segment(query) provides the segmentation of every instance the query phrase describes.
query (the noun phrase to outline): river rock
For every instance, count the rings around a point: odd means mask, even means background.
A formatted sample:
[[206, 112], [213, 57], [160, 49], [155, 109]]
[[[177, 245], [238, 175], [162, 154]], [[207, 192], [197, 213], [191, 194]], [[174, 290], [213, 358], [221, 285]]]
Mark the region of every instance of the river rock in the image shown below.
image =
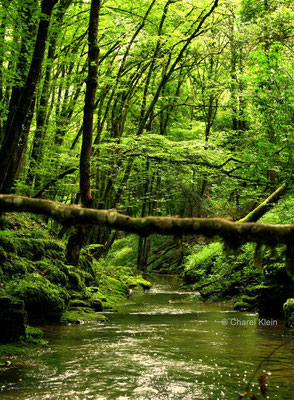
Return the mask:
[[16, 341], [25, 336], [25, 331], [27, 318], [27, 314], [24, 308], [24, 303], [21, 301], [13, 302], [11, 298], [4, 296], [6, 297], [0, 297], [0, 343], [8, 343]]
[[99, 312], [103, 310], [103, 306], [101, 300], [99, 299], [92, 299], [91, 304], [91, 308], [95, 310], [97, 312]]

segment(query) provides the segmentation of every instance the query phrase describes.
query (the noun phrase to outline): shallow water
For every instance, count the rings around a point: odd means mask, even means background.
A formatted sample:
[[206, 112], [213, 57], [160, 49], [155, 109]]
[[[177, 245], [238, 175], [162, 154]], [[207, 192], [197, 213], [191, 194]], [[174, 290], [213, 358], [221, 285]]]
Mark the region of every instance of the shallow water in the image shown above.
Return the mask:
[[[228, 305], [206, 304], [199, 302], [194, 294], [181, 291], [176, 280], [165, 278], [157, 282], [149, 293], [141, 294], [133, 294], [128, 304], [120, 306], [118, 313], [107, 314], [109, 321], [104, 323], [69, 326], [44, 326], [45, 338], [49, 341], [50, 351], [40, 354], [37, 360], [29, 360], [20, 365], [16, 359], [14, 367], [0, 369], [0, 396], [1, 400], [16, 399], [36, 400], [115, 399], [123, 400], [132, 399], [170, 400], [177, 399], [196, 400], [238, 399], [239, 393], [244, 392], [246, 384], [256, 366], [273, 350], [287, 339], [282, 336], [284, 321], [269, 320], [265, 326], [266, 321], [259, 321], [255, 314], [235, 312]], [[289, 343], [278, 351], [262, 365], [259, 374], [264, 370], [267, 375], [269, 399], [293, 400], [294, 396], [294, 343]], [[256, 375], [254, 391], [258, 392]]]

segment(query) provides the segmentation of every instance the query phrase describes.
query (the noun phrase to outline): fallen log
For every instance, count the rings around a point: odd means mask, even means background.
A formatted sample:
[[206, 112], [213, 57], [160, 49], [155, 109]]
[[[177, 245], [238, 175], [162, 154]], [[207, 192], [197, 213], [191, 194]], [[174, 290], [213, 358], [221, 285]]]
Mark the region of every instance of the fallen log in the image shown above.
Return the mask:
[[236, 222], [242, 223], [251, 222], [255, 222], [259, 220], [269, 209], [269, 206], [271, 206], [273, 202], [277, 201], [285, 191], [286, 187], [285, 183], [282, 185], [274, 192], [243, 218]]
[[154, 217], [134, 218], [118, 213], [114, 210], [96, 210], [74, 205], [68, 205], [48, 200], [24, 197], [13, 195], [0, 195], [0, 212], [27, 212], [44, 215], [52, 218], [62, 223], [70, 225], [100, 225], [145, 236], [152, 234], [174, 235], [197, 234], [201, 234], [207, 237], [219, 236], [231, 244], [236, 245], [251, 241], [273, 245], [284, 243], [291, 247], [294, 242], [294, 224], [282, 225], [263, 224], [253, 223], [238, 223], [219, 218], [200, 218]]

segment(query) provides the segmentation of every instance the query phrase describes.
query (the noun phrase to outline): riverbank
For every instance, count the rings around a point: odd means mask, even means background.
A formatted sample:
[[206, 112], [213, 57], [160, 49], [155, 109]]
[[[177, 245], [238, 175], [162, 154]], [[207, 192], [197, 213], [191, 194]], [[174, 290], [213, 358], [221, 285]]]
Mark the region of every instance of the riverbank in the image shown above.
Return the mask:
[[98, 262], [91, 254], [91, 247], [84, 249], [78, 266], [67, 265], [65, 259], [65, 245], [44, 223], [42, 219], [20, 214], [11, 214], [0, 219], [0, 301], [2, 305], [0, 311], [1, 322], [0, 337], [0, 343], [5, 344], [11, 343], [3, 351], [19, 352], [21, 345], [30, 347], [32, 340], [30, 336], [28, 326], [50, 323], [72, 324], [105, 320], [104, 311], [114, 310], [116, 305], [127, 300], [131, 289], [142, 290], [150, 287], [150, 283], [137, 274], [134, 269], [102, 261]]

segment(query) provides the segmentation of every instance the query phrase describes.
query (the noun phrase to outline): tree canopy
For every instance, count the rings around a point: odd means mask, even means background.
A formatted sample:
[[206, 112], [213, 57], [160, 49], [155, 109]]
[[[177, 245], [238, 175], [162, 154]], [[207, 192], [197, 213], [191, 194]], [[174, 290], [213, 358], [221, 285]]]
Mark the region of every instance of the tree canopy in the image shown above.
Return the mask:
[[[0, 7], [0, 193], [42, 198], [67, 205], [80, 204], [98, 210], [115, 209], [131, 218], [162, 217], [177, 216], [181, 218], [231, 218], [237, 221], [256, 206], [262, 199], [285, 181], [291, 191], [293, 175], [293, 6], [290, 1], [254, 2], [246, 0], [229, 2], [207, 1], [146, 0], [137, 4], [127, 1], [20, 0], [15, 2], [2, 0]], [[79, 229], [75, 234], [81, 242], [105, 243], [110, 240], [111, 230], [102, 227], [85, 234]], [[142, 239], [139, 250], [148, 249], [148, 240]], [[3, 210], [9, 208], [1, 201]]]

